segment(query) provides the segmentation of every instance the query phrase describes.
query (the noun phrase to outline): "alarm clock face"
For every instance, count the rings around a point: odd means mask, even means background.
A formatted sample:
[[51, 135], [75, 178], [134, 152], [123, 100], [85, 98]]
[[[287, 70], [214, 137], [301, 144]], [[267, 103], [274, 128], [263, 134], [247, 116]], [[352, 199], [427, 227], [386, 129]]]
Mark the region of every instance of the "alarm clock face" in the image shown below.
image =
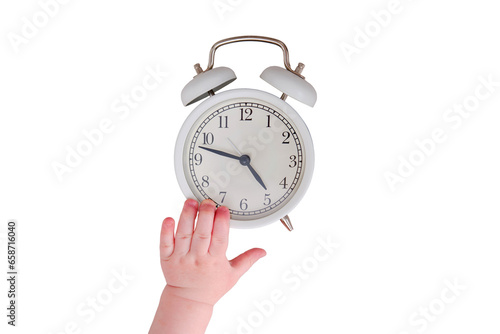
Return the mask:
[[211, 198], [216, 204], [228, 206], [231, 216], [231, 226], [236, 227], [255, 227], [278, 220], [290, 212], [303, 195], [310, 181], [313, 166], [314, 156], [311, 137], [304, 123], [298, 115], [287, 103], [273, 95], [261, 91], [248, 89], [237, 89], [217, 94], [200, 104], [187, 119], [182, 128], [177, 141], [176, 150], [176, 172], [178, 180], [185, 195], [200, 200]]

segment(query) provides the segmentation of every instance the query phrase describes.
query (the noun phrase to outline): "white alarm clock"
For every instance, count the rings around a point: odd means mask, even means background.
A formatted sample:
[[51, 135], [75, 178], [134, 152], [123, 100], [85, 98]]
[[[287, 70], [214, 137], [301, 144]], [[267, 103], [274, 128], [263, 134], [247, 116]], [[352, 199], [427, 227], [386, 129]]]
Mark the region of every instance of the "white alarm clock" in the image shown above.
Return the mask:
[[[294, 228], [288, 215], [304, 196], [311, 181], [314, 167], [314, 150], [311, 136], [306, 125], [299, 115], [285, 100], [289, 96], [312, 107], [316, 101], [316, 91], [301, 75], [304, 65], [300, 63], [294, 71], [290, 66], [287, 46], [282, 42], [273, 38], [257, 36], [240, 36], [222, 40], [214, 44], [211, 50], [207, 68], [203, 71], [198, 63], [195, 67], [197, 74], [183, 89], [181, 96], [185, 106], [207, 98], [194, 109], [184, 122], [177, 139], [174, 160], [177, 179], [184, 196], [198, 200], [211, 199], [218, 205], [229, 207], [231, 217], [230, 226], [237, 228], [254, 228], [280, 220], [290, 231]], [[243, 41], [267, 42], [278, 46], [283, 50], [285, 68], [273, 66], [266, 69], [260, 77], [283, 93], [280, 98], [267, 92], [254, 89], [234, 89], [214, 94], [237, 78], [235, 73], [227, 67], [213, 67], [216, 48], [223, 45]]]

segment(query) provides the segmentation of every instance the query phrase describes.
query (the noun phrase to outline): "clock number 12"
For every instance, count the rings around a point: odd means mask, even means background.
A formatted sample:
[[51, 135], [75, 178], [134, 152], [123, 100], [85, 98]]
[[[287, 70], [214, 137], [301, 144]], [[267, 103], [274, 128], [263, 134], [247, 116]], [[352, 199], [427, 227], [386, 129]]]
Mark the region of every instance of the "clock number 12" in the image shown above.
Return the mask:
[[253, 111], [251, 108], [245, 108], [247, 109], [241, 108], [240, 110], [241, 112], [241, 116], [240, 121], [252, 121], [252, 118], [250, 116], [252, 115]]

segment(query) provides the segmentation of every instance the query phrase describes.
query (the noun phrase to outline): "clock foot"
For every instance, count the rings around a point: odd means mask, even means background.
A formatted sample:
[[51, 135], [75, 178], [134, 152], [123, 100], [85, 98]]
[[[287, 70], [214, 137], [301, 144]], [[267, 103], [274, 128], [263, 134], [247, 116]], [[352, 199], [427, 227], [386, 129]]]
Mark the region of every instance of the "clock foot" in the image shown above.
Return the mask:
[[287, 215], [280, 219], [280, 220], [284, 226], [289, 230], [287, 231], [292, 231], [293, 229], [293, 227], [291, 223], [290, 217]]

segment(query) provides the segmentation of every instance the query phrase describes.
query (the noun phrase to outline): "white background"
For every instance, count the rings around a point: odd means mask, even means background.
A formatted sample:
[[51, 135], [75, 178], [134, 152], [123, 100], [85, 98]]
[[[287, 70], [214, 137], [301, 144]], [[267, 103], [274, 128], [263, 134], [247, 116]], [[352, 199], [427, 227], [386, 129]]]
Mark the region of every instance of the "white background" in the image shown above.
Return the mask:
[[[195, 73], [192, 66], [198, 62], [205, 68], [210, 46], [222, 38], [246, 34], [263, 35], [282, 39], [289, 47], [293, 67], [300, 61], [306, 64], [304, 74], [318, 92], [318, 104], [312, 109], [289, 98], [310, 128], [316, 147], [316, 170], [308, 194], [291, 215], [296, 230], [290, 233], [279, 223], [253, 230], [231, 230], [228, 258], [252, 247], [262, 247], [268, 252], [217, 305], [207, 333], [498, 333], [500, 287], [498, 227], [500, 115], [500, 86], [455, 130], [443, 118], [446, 110], [474, 95], [480, 76], [500, 81], [500, 56], [498, 7], [494, 1], [401, 1], [399, 12], [350, 58], [350, 63], [341, 50], [342, 43], [354, 44], [358, 29], [377, 28], [371, 12], [387, 9], [390, 1], [307, 1], [221, 0], [230, 8], [218, 13], [212, 1], [68, 1], [48, 22], [16, 49], [10, 41], [14, 33], [22, 37], [22, 27], [42, 10], [36, 0], [2, 2], [0, 6], [0, 218], [3, 236], [8, 219], [19, 221], [19, 327], [5, 331], [6, 281], [1, 283], [1, 333], [78, 333], [64, 328], [75, 323], [80, 333], [145, 333], [150, 326], [164, 282], [158, 259], [159, 226], [166, 216], [178, 217], [184, 199], [175, 180], [172, 157], [177, 131], [192, 108], [181, 106], [180, 91]], [[229, 88], [248, 87], [281, 94], [257, 77], [267, 66], [283, 64], [279, 48], [249, 42], [223, 48], [217, 53], [216, 66], [230, 66], [240, 78]], [[75, 168], [59, 182], [51, 164], [65, 161], [68, 146], [74, 148], [85, 138], [82, 131], [94, 129], [106, 117], [114, 121], [114, 130]], [[383, 174], [397, 171], [400, 156], [407, 158], [418, 149], [414, 141], [429, 138], [436, 127], [444, 130], [448, 138], [392, 192]], [[114, 102], [142, 83], [149, 67], [168, 72], [162, 83], [123, 120], [111, 109]], [[125, 271], [134, 278], [91, 319], [76, 312], [89, 298], [110, 296], [106, 290], [114, 271]], [[319, 244], [317, 238], [336, 240], [341, 246], [319, 264], [311, 257]], [[450, 303], [439, 302], [446, 280], [458, 282], [466, 288]], [[276, 289], [284, 293], [284, 302], [258, 314], [255, 302], [263, 302]], [[408, 319], [431, 305], [438, 314], [417, 326]], [[310, 273], [300, 279], [288, 270], [303, 264]], [[5, 239], [0, 257], [5, 269]], [[300, 281], [300, 288], [288, 282], [283, 277]], [[242, 329], [249, 320], [255, 325]]]

